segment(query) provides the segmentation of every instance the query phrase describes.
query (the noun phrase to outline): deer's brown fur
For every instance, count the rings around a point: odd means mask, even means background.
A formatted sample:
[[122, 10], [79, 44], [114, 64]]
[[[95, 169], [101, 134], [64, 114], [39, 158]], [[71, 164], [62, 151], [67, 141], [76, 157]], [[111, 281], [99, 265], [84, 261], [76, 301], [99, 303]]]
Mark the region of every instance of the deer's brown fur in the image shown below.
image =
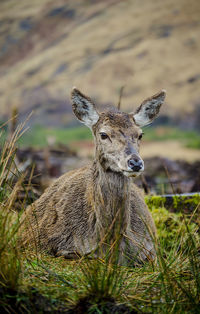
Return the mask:
[[[148, 258], [154, 259], [155, 255], [152, 237], [156, 232], [154, 223], [140, 190], [132, 181], [132, 177], [137, 176], [143, 169], [143, 162], [139, 155], [139, 145], [141, 133], [140, 126], [147, 124], [157, 115], [165, 96], [164, 90], [143, 102], [136, 114], [128, 114], [117, 111], [109, 111], [102, 113], [98, 113], [92, 101], [75, 88], [72, 93], [73, 110], [78, 119], [91, 128], [94, 135], [96, 150], [94, 161], [86, 167], [66, 173], [54, 182], [36, 202], [28, 207], [24, 216], [32, 228], [26, 229], [23, 238], [24, 243], [37, 241], [41, 249], [57, 256], [61, 255], [67, 258], [72, 258], [78, 255], [84, 255], [95, 252], [100, 242], [105, 244], [108, 233], [110, 239], [117, 234], [121, 235], [119, 249], [122, 263], [126, 258], [143, 261]], [[140, 167], [129, 167], [131, 161], [140, 162]]]

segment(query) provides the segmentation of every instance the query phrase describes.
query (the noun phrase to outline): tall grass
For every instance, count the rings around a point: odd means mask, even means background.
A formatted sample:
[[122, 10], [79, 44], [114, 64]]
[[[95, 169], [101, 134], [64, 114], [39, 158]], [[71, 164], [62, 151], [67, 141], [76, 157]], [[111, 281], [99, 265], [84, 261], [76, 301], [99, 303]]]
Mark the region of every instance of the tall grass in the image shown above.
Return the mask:
[[[159, 240], [155, 246], [157, 254], [157, 262], [153, 263], [147, 263], [140, 267], [127, 267], [111, 263], [109, 258], [95, 258], [84, 257], [77, 261], [67, 261], [62, 258], [53, 258], [44, 254], [40, 255], [39, 261], [32, 255], [33, 268], [29, 266], [29, 271], [25, 275], [24, 279], [39, 291], [53, 300], [61, 300], [76, 313], [110, 313], [114, 311], [121, 313], [129, 313], [131, 310], [136, 313], [199, 313], [200, 292], [199, 288], [200, 282], [200, 258], [199, 254], [200, 244], [198, 230], [198, 225], [194, 230], [189, 219], [183, 219], [177, 226], [172, 223], [172, 227], [174, 230], [174, 238], [161, 231], [158, 223], [157, 225], [159, 236]], [[176, 214], [170, 214], [170, 221], [177, 222]], [[170, 225], [165, 224], [161, 229], [170, 229]], [[113, 252], [117, 259], [118, 253], [116, 249], [116, 253]], [[46, 266], [41, 268], [41, 263]]]
[[[87, 303], [88, 311], [91, 313], [100, 311], [100, 312], [105, 310], [108, 303], [116, 302], [120, 300], [124, 303], [122, 300], [121, 296], [128, 286], [129, 270], [128, 268], [120, 265], [121, 259], [121, 252], [119, 252], [120, 248], [121, 237], [120, 234], [112, 239], [109, 237], [109, 242], [100, 241], [100, 244], [95, 255], [96, 255], [95, 259], [93, 255], [89, 257], [85, 257], [81, 259], [79, 264], [81, 272], [77, 277], [77, 281], [76, 286], [82, 286], [82, 289], [76, 293], [79, 299], [78, 304]], [[97, 257], [98, 255], [103, 257]]]
[[[17, 235], [20, 224], [19, 219], [19, 215], [14, 210], [14, 205], [19, 191], [22, 187], [23, 177], [20, 178], [17, 168], [15, 164], [16, 143], [24, 131], [24, 124], [20, 124], [12, 136], [11, 136], [9, 141], [5, 141], [1, 148], [0, 159], [0, 303], [4, 303], [4, 297], [8, 293], [13, 294], [17, 293], [22, 277], [22, 266], [21, 253], [18, 244]], [[5, 302], [4, 306], [9, 308], [9, 304]]]
[[[189, 218], [180, 214], [170, 213], [164, 208], [152, 208], [152, 213], [154, 217], [158, 231], [158, 241], [154, 241], [157, 254], [157, 261], [153, 263], [147, 263], [140, 267], [126, 267], [120, 265], [119, 245], [121, 240], [120, 229], [120, 224], [115, 228], [115, 233], [110, 233], [111, 229], [107, 229], [107, 236], [102, 240], [103, 249], [99, 246], [99, 250], [104, 252], [103, 259], [98, 253], [96, 258], [84, 257], [77, 261], [68, 261], [61, 258], [53, 258], [44, 254], [32, 251], [25, 254], [21, 251], [18, 245], [18, 231], [20, 226], [19, 215], [13, 210], [18, 191], [21, 189], [23, 179], [19, 174], [15, 164], [16, 142], [22, 134], [24, 126], [20, 126], [13, 135], [9, 142], [5, 142], [0, 154], [0, 307], [10, 313], [13, 309], [13, 305], [9, 304], [12, 297], [28, 287], [34, 288], [38, 299], [43, 295], [54, 304], [60, 300], [64, 302], [61, 309], [65, 310], [74, 303], [73, 311], [79, 311], [84, 309], [84, 313], [105, 313], [116, 312], [127, 313], [131, 310], [136, 313], [199, 313], [200, 297], [200, 264], [199, 207]], [[49, 305], [45, 302], [38, 305], [38, 313], [46, 310]], [[32, 298], [30, 291], [25, 298]], [[29, 262], [25, 257], [29, 256]], [[54, 313], [53, 306], [51, 312]]]
[[[156, 220], [158, 230], [159, 240], [154, 242], [157, 256], [157, 260], [153, 263], [147, 263], [140, 267], [130, 267], [120, 266], [118, 262], [119, 256], [118, 249], [119, 245], [118, 240], [112, 245], [112, 250], [108, 247], [104, 259], [100, 259], [92, 260], [88, 258], [81, 259], [80, 264], [81, 273], [77, 272], [76, 285], [79, 289], [76, 293], [79, 299], [77, 305], [79, 310], [84, 308], [85, 312], [90, 313], [108, 313], [115, 308], [116, 311], [116, 304], [127, 305], [124, 309], [125, 312], [130, 310], [141, 313], [199, 313], [200, 297], [200, 241], [198, 219], [198, 207], [196, 211], [190, 219], [182, 215], [169, 213], [168, 211], [160, 209], [160, 220]], [[152, 214], [159, 216], [159, 212], [157, 208]], [[159, 224], [162, 220], [167, 223]], [[196, 216], [197, 220], [191, 221]]]

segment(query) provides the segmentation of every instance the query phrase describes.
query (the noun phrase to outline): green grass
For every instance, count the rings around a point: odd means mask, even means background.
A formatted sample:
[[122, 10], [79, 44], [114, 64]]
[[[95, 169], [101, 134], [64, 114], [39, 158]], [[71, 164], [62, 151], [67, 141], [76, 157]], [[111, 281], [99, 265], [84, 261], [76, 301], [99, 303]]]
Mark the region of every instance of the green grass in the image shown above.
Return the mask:
[[200, 134], [199, 134], [195, 131], [188, 131], [190, 130], [185, 131], [178, 128], [172, 127], [148, 127], [144, 128], [144, 140], [151, 141], [157, 141], [176, 140], [181, 141], [183, 145], [190, 148], [200, 149]]
[[198, 233], [198, 223], [191, 222], [189, 217], [185, 217], [178, 213], [170, 213], [163, 208], [156, 208], [152, 206], [152, 211], [158, 231], [159, 239], [156, 245], [158, 259], [157, 263], [152, 264], [148, 263], [141, 267], [134, 268], [110, 264], [102, 260], [90, 260], [86, 258], [76, 261], [68, 261], [63, 258], [54, 258], [44, 254], [28, 253], [28, 262], [25, 258], [24, 285], [33, 287], [41, 294], [51, 299], [52, 303], [56, 300], [62, 301], [66, 306], [74, 307], [81, 303], [82, 307], [87, 305], [87, 310], [83, 313], [106, 313], [107, 302], [113, 300], [118, 304], [124, 304], [137, 312], [144, 313], [198, 313], [198, 309], [200, 300], [200, 259], [198, 251], [199, 250], [200, 240]]
[[[83, 313], [109, 313], [109, 304], [120, 304], [124, 306], [126, 310], [130, 309], [140, 313], [198, 313], [200, 298], [200, 259], [199, 252], [200, 244], [198, 211], [191, 216], [184, 216], [180, 213], [170, 213], [164, 208], [158, 208], [152, 204], [151, 210], [155, 221], [158, 232], [158, 239], [155, 243], [158, 258], [157, 263], [147, 263], [140, 267], [131, 268], [111, 263], [107, 260], [82, 258], [77, 261], [73, 261], [67, 260], [62, 257], [56, 258], [46, 254], [27, 249], [21, 256], [23, 264], [23, 273], [21, 273], [21, 281], [17, 291], [24, 291], [22, 295], [18, 292], [18, 299], [23, 303], [26, 299], [26, 306], [30, 307], [29, 303], [35, 293], [37, 298], [44, 298], [43, 302], [39, 302], [40, 310], [43, 311], [47, 306], [51, 308], [52, 313], [59, 309], [73, 308], [76, 314], [80, 309], [84, 309]], [[44, 305], [44, 300], [48, 300], [48, 305]]]
[[[138, 313], [199, 313], [200, 295], [200, 239], [199, 230], [200, 226], [198, 205], [195, 212], [187, 216], [177, 213], [171, 213], [164, 208], [158, 207], [156, 203], [151, 203], [151, 209], [158, 231], [158, 239], [154, 241], [157, 254], [157, 262], [147, 263], [140, 267], [128, 267], [117, 265], [117, 259], [118, 255], [116, 241], [112, 240], [113, 245], [104, 259], [90, 259], [86, 257], [75, 261], [67, 260], [61, 257], [56, 258], [33, 249], [20, 250], [18, 243], [19, 215], [14, 212], [17, 193], [22, 185], [22, 179], [19, 175], [14, 163], [15, 145], [20, 135], [19, 129], [9, 143], [5, 143], [4, 149], [1, 153], [0, 174], [0, 310], [9, 312], [26, 313], [44, 313], [47, 309], [52, 313], [61, 312], [72, 307], [75, 313], [110, 313], [110, 306], [124, 306], [124, 312], [130, 309]], [[71, 133], [76, 137], [78, 133]]]
[[[80, 141], [87, 141], [93, 139], [91, 132], [87, 127], [81, 125], [81, 126], [69, 128], [62, 129], [56, 128], [45, 128], [40, 125], [33, 127], [26, 131], [26, 132], [22, 138], [20, 138], [18, 142], [21, 147], [28, 147], [30, 146], [40, 148], [44, 147], [48, 145], [48, 138], [52, 138], [56, 145], [60, 143], [68, 145], [73, 142]], [[143, 137], [144, 141], [157, 141], [176, 140], [181, 142], [185, 146], [189, 148], [200, 149], [200, 135], [195, 131], [190, 130], [185, 131], [178, 128], [166, 126], [162, 127], [153, 127], [149, 126], [149, 127], [144, 128], [144, 135]], [[1, 141], [6, 139], [7, 132], [7, 128], [4, 128], [3, 133], [1, 136]]]
[[[22, 146], [28, 146], [43, 147], [48, 144], [48, 138], [51, 137], [55, 139], [55, 143], [69, 144], [72, 142], [79, 141], [92, 140], [92, 136], [91, 132], [88, 128], [83, 126], [71, 128], [62, 129], [52, 128], [44, 128], [41, 126], [37, 126], [32, 129], [28, 130], [21, 140], [20, 138], [19, 144]], [[177, 128], [171, 127], [160, 127], [152, 128], [154, 127], [144, 128], [144, 135], [143, 139], [147, 141], [157, 141], [176, 140], [181, 141], [183, 145], [187, 147], [192, 148], [200, 149], [200, 138], [199, 134], [195, 131], [184, 131]]]
[[57, 128], [44, 128], [41, 126], [37, 126], [32, 129], [28, 130], [24, 136], [19, 142], [19, 145], [25, 147], [29, 146], [38, 147], [44, 147], [48, 145], [48, 138], [52, 137], [56, 144], [60, 143], [68, 145], [69, 144], [74, 141], [91, 140], [92, 140], [92, 135], [90, 130], [86, 127], [82, 126], [74, 128], [59, 129]]
[[21, 282], [22, 272], [22, 260], [20, 250], [18, 244], [18, 237], [17, 235], [20, 223], [19, 220], [20, 215], [13, 211], [15, 201], [18, 193], [22, 185], [22, 178], [20, 178], [14, 161], [16, 149], [15, 147], [16, 143], [20, 136], [24, 125], [19, 126], [9, 142], [5, 142], [4, 146], [1, 151], [0, 158], [0, 304], [2, 300], [1, 294], [5, 295], [8, 291], [11, 293], [17, 293], [19, 287]]

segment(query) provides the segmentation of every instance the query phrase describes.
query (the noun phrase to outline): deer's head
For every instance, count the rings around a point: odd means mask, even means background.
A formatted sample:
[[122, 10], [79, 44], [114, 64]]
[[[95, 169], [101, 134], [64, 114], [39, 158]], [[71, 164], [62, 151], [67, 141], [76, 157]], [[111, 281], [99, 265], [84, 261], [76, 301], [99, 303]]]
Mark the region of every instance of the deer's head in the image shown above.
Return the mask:
[[78, 89], [74, 88], [71, 96], [73, 105], [72, 105], [74, 113], [79, 120], [90, 128], [94, 134], [96, 147], [96, 157], [104, 169], [108, 171], [110, 170], [116, 172], [123, 173], [125, 176], [132, 177], [138, 176], [144, 169], [144, 163], [139, 154], [139, 148], [143, 133], [141, 129], [144, 126], [152, 122], [158, 114], [161, 106], [164, 101], [166, 94], [164, 90], [143, 101], [136, 111], [135, 113], [126, 113], [118, 111], [114, 109], [106, 112], [99, 113], [91, 99], [80, 92]]

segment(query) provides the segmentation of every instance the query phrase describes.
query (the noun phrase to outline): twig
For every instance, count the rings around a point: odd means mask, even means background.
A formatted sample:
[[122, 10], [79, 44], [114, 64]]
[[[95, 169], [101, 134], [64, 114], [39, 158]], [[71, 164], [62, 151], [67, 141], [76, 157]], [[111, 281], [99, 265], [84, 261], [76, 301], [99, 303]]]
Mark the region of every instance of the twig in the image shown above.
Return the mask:
[[123, 94], [123, 93], [125, 86], [122, 86], [120, 89], [119, 98], [118, 106], [117, 107], [119, 111], [121, 106], [121, 101]]
[[166, 165], [163, 163], [164, 168], [169, 181], [170, 185], [172, 189], [173, 194], [177, 194], [176, 193], [174, 189], [174, 187], [171, 180], [169, 172]]
[[141, 179], [143, 188], [145, 193], [148, 194], [149, 194], [150, 190], [148, 186], [148, 184], [144, 175], [141, 175]]

